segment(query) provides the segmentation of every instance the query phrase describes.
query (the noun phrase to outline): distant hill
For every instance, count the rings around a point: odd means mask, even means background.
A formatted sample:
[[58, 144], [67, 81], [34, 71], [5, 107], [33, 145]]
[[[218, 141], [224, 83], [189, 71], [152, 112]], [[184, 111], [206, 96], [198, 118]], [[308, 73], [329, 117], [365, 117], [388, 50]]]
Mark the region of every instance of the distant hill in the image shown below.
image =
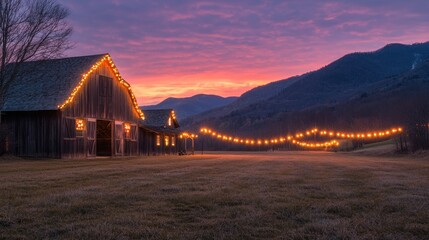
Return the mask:
[[174, 109], [179, 120], [216, 108], [221, 107], [227, 105], [231, 103], [237, 99], [237, 97], [223, 97], [215, 95], [211, 95], [199, 94], [191, 97], [181, 98], [175, 98], [171, 97], [166, 99], [159, 104], [147, 106], [142, 107], [147, 110], [156, 109], [160, 109], [169, 108]]
[[358, 131], [372, 129], [382, 129], [400, 125], [406, 127], [411, 124], [422, 121], [422, 117], [424, 118], [423, 123], [427, 123], [429, 119], [429, 60], [426, 60], [423, 64], [405, 73], [390, 77], [382, 81], [372, 84], [368, 87], [366, 91], [356, 95], [345, 101], [336, 104], [311, 107], [303, 110], [297, 111], [282, 112], [273, 116], [256, 121], [252, 123], [251, 131], [242, 130], [244, 134], [253, 135], [253, 134], [269, 136], [281, 132], [286, 132], [290, 129], [302, 129], [314, 126], [321, 128], [351, 130]]
[[[364, 53], [352, 53], [345, 56], [316, 71], [265, 85], [249, 91], [229, 105], [193, 117], [182, 122], [182, 126], [189, 128], [204, 126], [215, 128], [224, 131], [250, 135], [267, 135], [302, 126], [330, 124], [334, 122], [344, 127], [350, 126], [351, 121], [355, 121], [353, 116], [348, 114], [352, 112], [359, 114], [364, 113], [366, 108], [373, 112], [365, 114], [385, 120], [380, 122], [388, 123], [387, 115], [383, 117], [383, 112], [394, 111], [388, 106], [384, 107], [381, 102], [387, 105], [389, 101], [399, 104], [398, 99], [401, 94], [412, 99], [404, 99], [405, 102], [424, 95], [427, 86], [423, 74], [415, 75], [416, 71], [424, 71], [429, 58], [429, 42], [414, 45], [390, 44], [376, 51]], [[406, 85], [403, 81], [410, 78], [416, 79], [410, 86]], [[395, 84], [408, 87], [400, 88], [394, 88]], [[369, 116], [366, 121], [374, 123]], [[361, 110], [353, 111], [350, 107]], [[389, 87], [396, 90], [387, 91]], [[417, 93], [412, 95], [411, 89]], [[383, 100], [378, 98], [384, 96]]]

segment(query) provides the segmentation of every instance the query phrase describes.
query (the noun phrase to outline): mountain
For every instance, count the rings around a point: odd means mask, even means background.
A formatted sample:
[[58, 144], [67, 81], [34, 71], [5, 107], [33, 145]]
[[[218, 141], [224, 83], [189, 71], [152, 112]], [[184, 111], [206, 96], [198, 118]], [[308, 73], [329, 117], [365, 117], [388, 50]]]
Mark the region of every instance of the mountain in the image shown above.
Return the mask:
[[429, 60], [426, 60], [423, 64], [407, 72], [390, 77], [369, 86], [366, 91], [340, 103], [329, 105], [317, 106], [298, 111], [282, 112], [271, 117], [253, 123], [250, 131], [243, 130], [245, 133], [261, 135], [272, 135], [281, 132], [287, 132], [291, 129], [303, 129], [315, 126], [320, 128], [349, 130], [358, 131], [372, 129], [381, 129], [388, 128], [400, 125], [405, 126], [419, 122], [427, 123], [429, 119]]
[[[279, 93], [283, 89], [294, 83], [299, 80], [302, 76], [296, 76], [290, 78], [269, 83], [265, 85], [259, 86], [246, 92], [239, 97], [235, 99], [232, 103], [210, 110], [204, 111], [204, 114], [198, 114], [191, 117], [197, 116], [196, 122], [201, 118], [206, 119], [215, 118], [219, 116], [225, 116], [231, 113], [236, 110], [249, 106], [252, 104], [268, 99], [273, 96]], [[184, 118], [186, 123], [189, 124], [194, 122], [193, 119], [188, 119]]]
[[[344, 106], [357, 106], [351, 103], [360, 100], [370, 102], [363, 104], [368, 107], [378, 105], [377, 102], [383, 102], [370, 94], [386, 94], [393, 99], [384, 89], [394, 83], [399, 84], [403, 78], [410, 78], [416, 70], [424, 71], [420, 68], [426, 64], [429, 57], [429, 42], [409, 45], [397, 44], [390, 44], [376, 51], [363, 53], [351, 53], [318, 70], [269, 84], [249, 91], [229, 105], [195, 116], [182, 122], [184, 127], [191, 128], [206, 126], [228, 132], [232, 131], [250, 135], [255, 134], [266, 135], [298, 127], [326, 124], [334, 119], [341, 119], [344, 117], [336, 110]], [[317, 112], [321, 114], [328, 109], [333, 109], [331, 115], [320, 118], [315, 117]], [[351, 121], [342, 121], [343, 127], [347, 127]], [[398, 88], [396, 94], [400, 94], [407, 89]], [[423, 84], [425, 89], [424, 81], [418, 81], [414, 84]], [[380, 106], [380, 114], [385, 110]], [[353, 118], [344, 113], [348, 119]]]
[[237, 99], [237, 97], [223, 97], [215, 95], [211, 95], [199, 94], [191, 97], [181, 98], [175, 98], [171, 97], [166, 99], [160, 103], [155, 105], [145, 106], [142, 108], [147, 110], [156, 109], [163, 109], [168, 108], [174, 109], [179, 120], [216, 108], [221, 107], [227, 105], [231, 103]]

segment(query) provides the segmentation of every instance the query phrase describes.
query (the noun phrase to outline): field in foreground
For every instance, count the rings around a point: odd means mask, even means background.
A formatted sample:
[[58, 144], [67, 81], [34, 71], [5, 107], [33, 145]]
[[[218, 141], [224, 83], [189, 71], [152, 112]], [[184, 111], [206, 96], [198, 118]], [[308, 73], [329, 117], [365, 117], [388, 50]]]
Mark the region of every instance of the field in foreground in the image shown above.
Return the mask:
[[8, 239], [21, 238], [38, 238], [59, 239], [63, 238], [110, 239], [146, 238], [153, 239], [232, 239], [255, 238], [304, 239], [429, 239], [429, 160], [400, 157], [375, 157], [319, 152], [276, 152], [272, 153], [224, 153], [182, 157], [174, 156], [115, 159], [71, 160], [38, 160], [0, 159], [0, 238]]

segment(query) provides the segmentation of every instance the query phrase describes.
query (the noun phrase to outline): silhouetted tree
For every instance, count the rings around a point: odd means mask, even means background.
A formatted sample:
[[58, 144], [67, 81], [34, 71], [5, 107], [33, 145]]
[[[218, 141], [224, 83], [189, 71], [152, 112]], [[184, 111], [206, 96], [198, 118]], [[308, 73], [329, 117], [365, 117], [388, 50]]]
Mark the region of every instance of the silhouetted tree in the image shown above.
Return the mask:
[[5, 136], [5, 126], [1, 126], [2, 114], [1, 110], [4, 104], [5, 94], [8, 87], [16, 77], [22, 64], [27, 61], [48, 59], [60, 56], [70, 47], [69, 37], [72, 33], [72, 29], [66, 19], [70, 11], [53, 0], [0, 0], [0, 154]]
[[416, 105], [414, 113], [411, 115], [408, 132], [411, 143], [412, 151], [423, 149], [429, 149], [429, 99], [425, 98], [421, 98]]
[[[66, 18], [69, 14], [68, 10], [53, 0], [0, 0], [0, 110], [4, 103], [4, 94], [9, 84], [13, 81], [17, 74], [22, 63], [26, 61], [48, 59], [62, 55], [64, 51], [70, 47], [69, 37], [73, 31], [66, 20]], [[8, 68], [6, 74], [6, 66], [9, 64]]]

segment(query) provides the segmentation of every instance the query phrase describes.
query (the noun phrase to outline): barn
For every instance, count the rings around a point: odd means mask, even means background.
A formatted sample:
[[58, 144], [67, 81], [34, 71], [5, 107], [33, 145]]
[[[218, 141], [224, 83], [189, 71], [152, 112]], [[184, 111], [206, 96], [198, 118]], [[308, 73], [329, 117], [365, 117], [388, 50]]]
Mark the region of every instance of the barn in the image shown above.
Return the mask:
[[139, 127], [144, 121], [144, 115], [138, 105], [130, 86], [121, 76], [109, 54], [96, 55], [28, 62], [23, 64], [17, 76], [6, 91], [4, 104], [2, 108], [2, 123], [7, 128], [6, 147], [9, 152], [19, 156], [63, 158], [106, 156], [128, 156], [139, 155]]
[[142, 107], [141, 109], [145, 117], [145, 121], [140, 121], [139, 129], [140, 128], [139, 134], [140, 133], [139, 139], [143, 139], [139, 144], [139, 150], [142, 154], [149, 155], [154, 155], [177, 154], [180, 144], [178, 141], [179, 131], [179, 127], [180, 127], [173, 109], [164, 109], [144, 110]]

